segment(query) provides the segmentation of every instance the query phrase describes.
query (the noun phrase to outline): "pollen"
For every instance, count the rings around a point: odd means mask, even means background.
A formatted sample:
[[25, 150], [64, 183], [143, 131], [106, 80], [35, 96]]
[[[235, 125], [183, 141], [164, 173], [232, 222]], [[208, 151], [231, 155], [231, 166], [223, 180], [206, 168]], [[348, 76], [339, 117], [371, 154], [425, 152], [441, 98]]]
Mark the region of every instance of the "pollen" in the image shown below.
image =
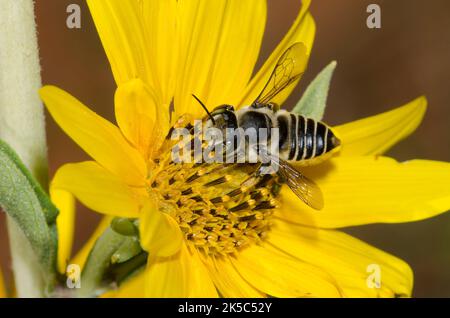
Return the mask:
[[233, 253], [245, 246], [259, 243], [270, 229], [273, 209], [277, 207], [276, 195], [278, 195], [281, 184], [276, 175], [262, 175], [258, 173], [260, 164], [192, 163], [176, 163], [171, 160], [171, 155], [167, 153], [155, 162], [157, 167], [150, 179], [149, 191], [156, 193], [161, 211], [170, 215], [177, 221], [187, 243], [208, 255]]

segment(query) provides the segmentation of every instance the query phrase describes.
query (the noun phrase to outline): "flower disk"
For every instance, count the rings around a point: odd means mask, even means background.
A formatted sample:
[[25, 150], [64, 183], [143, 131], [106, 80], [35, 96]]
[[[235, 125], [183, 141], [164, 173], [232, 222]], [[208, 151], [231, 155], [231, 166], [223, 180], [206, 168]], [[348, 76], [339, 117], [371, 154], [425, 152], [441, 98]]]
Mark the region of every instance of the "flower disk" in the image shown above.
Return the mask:
[[258, 175], [259, 164], [234, 164], [216, 163], [212, 164], [198, 163], [176, 163], [172, 161], [170, 153], [164, 155], [162, 159], [156, 160], [157, 166], [153, 175], [149, 192], [157, 194], [160, 211], [167, 213], [177, 221], [184, 235], [186, 241], [207, 254], [226, 254], [236, 252], [239, 248], [262, 240], [269, 229], [273, 209], [277, 207], [275, 199], [279, 192], [281, 184], [276, 175]]

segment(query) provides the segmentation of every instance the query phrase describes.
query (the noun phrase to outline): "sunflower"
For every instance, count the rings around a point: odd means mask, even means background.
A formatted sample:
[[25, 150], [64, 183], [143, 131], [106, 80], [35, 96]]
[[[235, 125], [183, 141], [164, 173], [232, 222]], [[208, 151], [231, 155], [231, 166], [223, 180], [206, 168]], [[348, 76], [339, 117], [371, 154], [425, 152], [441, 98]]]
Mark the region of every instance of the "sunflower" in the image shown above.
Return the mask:
[[[229, 103], [237, 108], [251, 104], [262, 89], [282, 53], [294, 43], [301, 42], [305, 47], [304, 66], [311, 50], [315, 32], [314, 20], [308, 10], [310, 1], [303, 1], [301, 9], [291, 28], [260, 69], [251, 77], [258, 56], [266, 20], [266, 2], [261, 0], [159, 1], [89, 0], [88, 5], [110, 63], [117, 86], [115, 97], [115, 111], [117, 126], [102, 118], [69, 94], [53, 86], [45, 86], [40, 93], [53, 119], [94, 160], [64, 165], [57, 171], [51, 184], [52, 198], [61, 211], [59, 225], [61, 230], [59, 264], [62, 271], [70, 251], [73, 211], [73, 196], [91, 209], [107, 215], [138, 220], [140, 244], [149, 254], [145, 271], [108, 296], [191, 297], [380, 297], [411, 296], [414, 276], [407, 263], [336, 229], [351, 226], [381, 222], [390, 223], [416, 221], [445, 212], [450, 207], [450, 167], [447, 163], [421, 160], [400, 163], [382, 154], [415, 130], [424, 115], [427, 101], [421, 97], [397, 109], [372, 117], [334, 127], [342, 142], [341, 151], [324, 163], [302, 169], [303, 173], [318, 184], [324, 195], [325, 207], [319, 212], [308, 207], [286, 186], [273, 177], [243, 186], [251, 171], [232, 165], [175, 164], [169, 160], [170, 152], [164, 145], [169, 129], [185, 114], [201, 119], [202, 110], [190, 94], [195, 93], [210, 107]], [[380, 269], [381, 281], [374, 289], [368, 282], [368, 268], [374, 264]], [[294, 89], [294, 84], [277, 97], [281, 105]], [[93, 245], [94, 238], [75, 261], [84, 264], [87, 250]], [[96, 237], [110, 223], [107, 217], [97, 232]]]

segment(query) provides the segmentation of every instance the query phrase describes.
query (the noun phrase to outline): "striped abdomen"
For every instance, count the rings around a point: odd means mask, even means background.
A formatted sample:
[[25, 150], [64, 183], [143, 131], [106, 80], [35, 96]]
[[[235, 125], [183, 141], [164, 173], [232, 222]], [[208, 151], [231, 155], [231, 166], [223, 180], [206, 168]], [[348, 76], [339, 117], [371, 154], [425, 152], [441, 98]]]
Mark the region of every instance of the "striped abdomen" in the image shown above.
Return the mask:
[[329, 154], [332, 150], [337, 148], [340, 144], [339, 140], [328, 126], [321, 122], [285, 111], [281, 111], [276, 113], [276, 118], [279, 129], [280, 140], [279, 149], [281, 159], [292, 161], [308, 161]]

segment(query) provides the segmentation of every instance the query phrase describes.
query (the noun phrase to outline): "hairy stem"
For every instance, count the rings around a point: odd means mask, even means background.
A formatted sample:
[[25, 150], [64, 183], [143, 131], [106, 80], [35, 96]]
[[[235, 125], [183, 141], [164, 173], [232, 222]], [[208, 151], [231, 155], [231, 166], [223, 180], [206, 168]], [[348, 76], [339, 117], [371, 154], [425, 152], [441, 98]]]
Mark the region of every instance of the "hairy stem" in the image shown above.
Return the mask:
[[[13, 147], [29, 170], [46, 190], [48, 183], [45, 126], [43, 107], [38, 95], [38, 90], [41, 86], [40, 68], [34, 11], [34, 2], [30, 0], [0, 0], [0, 137]], [[44, 297], [44, 283], [37, 259], [28, 241], [25, 236], [12, 219], [8, 219], [8, 229], [16, 288], [18, 297]]]

